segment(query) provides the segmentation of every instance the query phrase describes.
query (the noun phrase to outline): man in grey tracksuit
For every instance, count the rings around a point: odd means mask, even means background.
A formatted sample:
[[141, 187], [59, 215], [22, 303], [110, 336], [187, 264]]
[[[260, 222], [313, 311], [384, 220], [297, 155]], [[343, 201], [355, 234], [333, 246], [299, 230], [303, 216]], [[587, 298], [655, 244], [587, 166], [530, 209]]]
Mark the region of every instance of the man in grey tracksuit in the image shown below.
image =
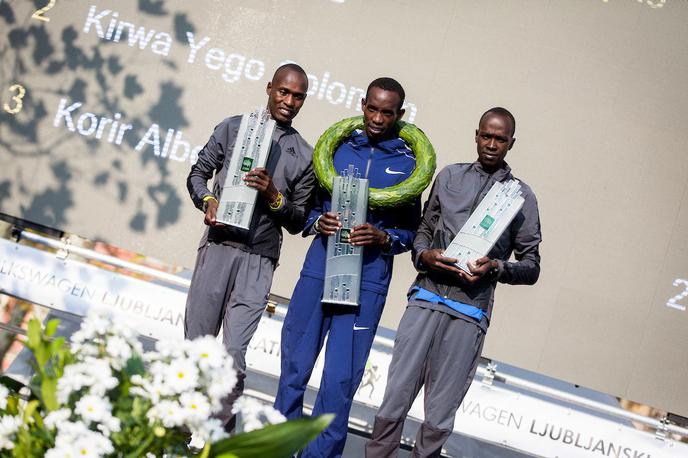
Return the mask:
[[[396, 457], [406, 415], [419, 391], [424, 386], [424, 421], [418, 432], [413, 452], [413, 457], [437, 457], [452, 431], [456, 412], [473, 379], [491, 314], [496, 283], [521, 284], [534, 284], [539, 277], [540, 265], [539, 245], [541, 238], [537, 201], [531, 189], [524, 183], [520, 182], [525, 204], [488, 254], [469, 265], [470, 275], [454, 265], [457, 260], [441, 255], [494, 183], [514, 179], [504, 157], [514, 144], [515, 120], [506, 109], [498, 107], [489, 110], [481, 117], [475, 138], [479, 160], [471, 164], [454, 164], [443, 169], [435, 179], [413, 246], [413, 258], [418, 275], [409, 292], [408, 306], [398, 327], [385, 395], [376, 417], [371, 440], [366, 447], [366, 457]], [[516, 261], [508, 261], [513, 252]]]
[[[301, 231], [309, 213], [309, 205], [317, 182], [312, 167], [312, 148], [290, 124], [305, 101], [308, 79], [302, 68], [294, 64], [287, 64], [277, 69], [266, 90], [268, 97], [267, 107], [276, 124], [269, 156], [266, 166], [248, 171], [244, 179], [247, 185], [258, 190], [257, 204], [248, 230], [220, 224], [216, 221], [219, 193], [226, 176], [242, 116], [229, 117], [218, 125], [192, 167], [187, 182], [190, 195], [196, 207], [204, 211], [207, 228], [200, 242], [196, 263], [187, 299], [185, 318], [185, 339], [191, 339], [204, 335], [217, 335], [222, 324], [224, 345], [234, 360], [239, 380], [233, 394], [224, 401], [225, 407], [220, 418], [228, 424], [226, 429], [232, 429], [234, 424], [230, 409], [231, 403], [242, 393], [246, 367], [245, 353], [267, 302], [274, 270], [279, 257], [282, 240], [282, 226], [294, 235]], [[207, 187], [207, 183], [216, 174], [212, 193]]]

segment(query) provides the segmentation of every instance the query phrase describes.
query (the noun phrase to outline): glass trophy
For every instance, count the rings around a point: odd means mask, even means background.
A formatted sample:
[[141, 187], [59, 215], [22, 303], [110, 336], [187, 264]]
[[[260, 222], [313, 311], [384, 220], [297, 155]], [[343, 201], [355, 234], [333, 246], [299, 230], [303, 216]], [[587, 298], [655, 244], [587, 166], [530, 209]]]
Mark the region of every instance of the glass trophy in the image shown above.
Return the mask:
[[457, 259], [456, 266], [469, 273], [468, 263], [487, 255], [523, 205], [524, 201], [518, 180], [510, 180], [505, 182], [496, 182], [480, 203], [444, 252], [444, 256]]
[[249, 228], [255, 206], [258, 191], [246, 185], [243, 179], [246, 172], [258, 167], [264, 167], [267, 161], [272, 141], [272, 137], [276, 124], [271, 118], [268, 109], [260, 108], [255, 111], [243, 115], [232, 153], [229, 166], [225, 180], [222, 186], [218, 210], [216, 218], [218, 222], [245, 229]]
[[358, 306], [359, 302], [362, 264], [363, 247], [354, 247], [349, 242], [349, 236], [353, 227], [366, 223], [368, 199], [368, 180], [360, 177], [359, 171], [351, 164], [345, 172], [333, 178], [332, 211], [338, 215], [341, 227], [333, 236], [328, 237], [326, 265], [324, 285], [323, 302], [343, 305]]

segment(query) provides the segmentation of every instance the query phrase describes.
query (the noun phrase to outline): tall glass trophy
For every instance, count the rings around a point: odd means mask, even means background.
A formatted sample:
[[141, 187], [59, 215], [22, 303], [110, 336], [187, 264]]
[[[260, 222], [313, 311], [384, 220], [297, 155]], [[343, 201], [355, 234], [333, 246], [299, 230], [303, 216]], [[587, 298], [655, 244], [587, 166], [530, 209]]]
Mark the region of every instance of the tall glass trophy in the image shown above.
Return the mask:
[[487, 255], [523, 205], [524, 201], [518, 180], [510, 180], [505, 182], [496, 182], [480, 203], [444, 252], [444, 256], [457, 259], [456, 266], [469, 273], [468, 263]]
[[243, 115], [232, 153], [228, 170], [225, 180], [222, 186], [217, 215], [217, 221], [229, 225], [245, 229], [249, 228], [254, 209], [256, 204], [257, 190], [246, 185], [243, 179], [245, 173], [257, 167], [264, 167], [267, 161], [276, 124], [266, 108], [260, 108], [255, 111]]
[[359, 302], [362, 264], [363, 247], [354, 247], [349, 242], [349, 236], [353, 227], [365, 223], [367, 217], [368, 195], [368, 180], [360, 177], [359, 171], [352, 165], [339, 176], [333, 178], [332, 211], [338, 215], [341, 226], [334, 235], [328, 238], [326, 266], [323, 298], [323, 302], [343, 305], [358, 306]]

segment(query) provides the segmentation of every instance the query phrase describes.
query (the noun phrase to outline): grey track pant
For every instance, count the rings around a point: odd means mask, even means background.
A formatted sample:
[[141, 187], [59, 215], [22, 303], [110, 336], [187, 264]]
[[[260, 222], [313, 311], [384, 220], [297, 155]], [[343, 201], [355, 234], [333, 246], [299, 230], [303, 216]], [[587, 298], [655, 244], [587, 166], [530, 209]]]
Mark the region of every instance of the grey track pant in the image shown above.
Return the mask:
[[268, 258], [255, 254], [248, 253], [231, 246], [211, 243], [207, 243], [198, 250], [195, 268], [187, 298], [184, 323], [185, 339], [191, 339], [206, 335], [218, 336], [221, 324], [223, 328], [223, 343], [229, 354], [233, 357], [239, 380], [233, 394], [223, 401], [224, 409], [219, 418], [226, 422], [233, 418], [230, 411], [231, 405], [243, 392], [246, 365], [245, 356], [248, 345], [257, 327], [267, 302], [274, 270], [274, 262]]
[[417, 457], [438, 457], [453, 428], [456, 412], [470, 385], [476, 370], [484, 339], [484, 332], [476, 325], [443, 312], [415, 306], [413, 299], [406, 310], [398, 328], [383, 401], [376, 416], [371, 439], [366, 446], [366, 457], [396, 457], [406, 416], [420, 389], [424, 384], [424, 421], [418, 432], [412, 456]]

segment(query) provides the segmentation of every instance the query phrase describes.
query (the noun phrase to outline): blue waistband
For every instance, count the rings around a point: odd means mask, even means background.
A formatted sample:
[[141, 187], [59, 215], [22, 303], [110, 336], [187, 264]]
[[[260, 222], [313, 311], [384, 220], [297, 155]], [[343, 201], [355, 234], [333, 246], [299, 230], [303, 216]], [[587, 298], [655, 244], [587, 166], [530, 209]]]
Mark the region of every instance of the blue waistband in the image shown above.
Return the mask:
[[472, 305], [452, 300], [441, 296], [418, 286], [414, 286], [410, 291], [411, 294], [415, 293], [414, 299], [425, 301], [437, 304], [443, 304], [460, 313], [475, 319], [475, 320], [480, 321], [485, 314], [481, 309]]

